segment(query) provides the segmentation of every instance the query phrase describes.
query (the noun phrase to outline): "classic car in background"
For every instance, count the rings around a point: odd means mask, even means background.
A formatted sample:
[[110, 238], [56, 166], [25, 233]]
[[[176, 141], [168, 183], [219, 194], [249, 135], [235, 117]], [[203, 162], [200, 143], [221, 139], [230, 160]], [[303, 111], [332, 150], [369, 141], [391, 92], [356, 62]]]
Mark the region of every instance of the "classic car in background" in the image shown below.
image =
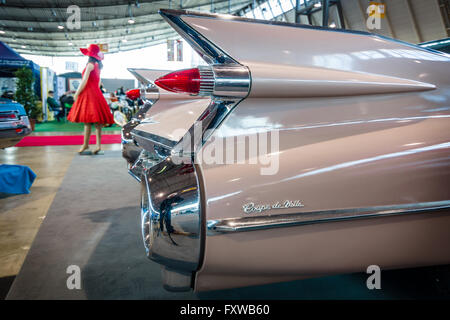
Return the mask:
[[0, 98], [0, 147], [1, 149], [13, 146], [17, 144], [22, 138], [31, 133], [31, 126], [28, 117], [24, 108], [22, 105], [9, 99]]
[[421, 47], [439, 51], [449, 54], [450, 54], [450, 38], [446, 38], [444, 39], [436, 40], [423, 43], [419, 44]]
[[[450, 56], [373, 34], [175, 10], [160, 10], [161, 15], [207, 62], [206, 66], [173, 72], [156, 80], [156, 84], [172, 94], [159, 94], [147, 79], [147, 87], [140, 90], [148, 100], [141, 113], [123, 129], [124, 155], [129, 163], [129, 171], [141, 183], [142, 195], [141, 205], [142, 233], [148, 257], [162, 265], [164, 286], [170, 290], [212, 290], [262, 284], [335, 274], [365, 271], [369, 265], [378, 265], [382, 270], [450, 263]], [[231, 154], [232, 163], [209, 163], [200, 157], [220, 139], [234, 141], [257, 141], [262, 134], [273, 137], [265, 155], [275, 163], [254, 161], [247, 145], [243, 161], [239, 162], [236, 154]], [[228, 154], [230, 147], [223, 144], [223, 150], [214, 150]]]

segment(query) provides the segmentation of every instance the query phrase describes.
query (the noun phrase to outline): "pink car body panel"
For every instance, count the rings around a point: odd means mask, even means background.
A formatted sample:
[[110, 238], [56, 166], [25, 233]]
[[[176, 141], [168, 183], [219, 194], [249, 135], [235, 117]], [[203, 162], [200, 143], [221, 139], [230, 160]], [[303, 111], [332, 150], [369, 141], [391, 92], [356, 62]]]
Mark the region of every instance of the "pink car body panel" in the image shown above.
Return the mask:
[[[215, 128], [196, 155], [195, 171], [200, 197], [202, 235], [199, 267], [194, 272], [194, 289], [198, 291], [221, 289], [361, 271], [374, 264], [386, 269], [450, 263], [450, 130], [450, 56], [374, 35], [258, 22], [236, 18], [165, 10], [176, 16], [170, 24], [187, 24], [198, 36], [195, 44], [209, 42], [225, 55], [247, 69], [251, 79], [248, 95], [237, 102], [223, 120]], [[261, 174], [261, 170], [269, 168], [267, 164], [251, 164], [248, 145], [244, 164], [208, 164], [200, 161], [200, 153], [211, 147], [217, 139], [245, 137], [254, 139], [261, 133], [279, 136], [279, 149], [275, 152], [278, 170], [272, 175]], [[177, 127], [186, 132], [204, 110], [211, 107], [209, 98], [183, 102], [165, 110], [163, 101], [156, 103], [149, 119], [157, 119], [159, 124], [145, 123], [138, 126], [140, 130], [175, 141], [182, 138], [182, 134], [172, 137], [167, 135]], [[299, 201], [303, 205], [274, 210], [272, 204], [287, 201]], [[247, 213], [242, 206], [250, 203], [269, 207], [264, 211]], [[146, 188], [151, 191], [152, 183], [149, 177]], [[187, 116], [194, 106], [196, 113]]]
[[[247, 217], [241, 207], [247, 203], [270, 204], [288, 199], [300, 199], [305, 206], [301, 208], [284, 209], [283, 214], [440, 201], [450, 200], [450, 151], [449, 147], [450, 103], [449, 58], [389, 40], [361, 35], [241, 22], [187, 16], [185, 21], [249, 69], [253, 78], [249, 96], [242, 101], [211, 137], [250, 136], [249, 132], [280, 131], [279, 172], [275, 175], [260, 175], [261, 165], [200, 165], [203, 177], [206, 219], [213, 220]], [[371, 263], [386, 268], [393, 268], [450, 262], [450, 248], [443, 243], [450, 243], [450, 216], [443, 214], [436, 217], [390, 217], [347, 222], [333, 222], [315, 225], [215, 235], [206, 238], [205, 252], [202, 269], [197, 273], [196, 290], [207, 290], [281, 281], [338, 273], [364, 271]], [[269, 211], [260, 215], [270, 215], [280, 213]], [[266, 34], [272, 35], [268, 46]]]

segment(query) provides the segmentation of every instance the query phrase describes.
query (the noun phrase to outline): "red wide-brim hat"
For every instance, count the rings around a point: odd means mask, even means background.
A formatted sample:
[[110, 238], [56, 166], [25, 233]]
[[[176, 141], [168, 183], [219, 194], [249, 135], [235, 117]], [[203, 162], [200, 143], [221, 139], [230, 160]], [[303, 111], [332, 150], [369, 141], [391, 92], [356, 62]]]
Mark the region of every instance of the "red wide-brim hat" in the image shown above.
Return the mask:
[[99, 46], [95, 44], [91, 44], [88, 48], [80, 48], [80, 50], [82, 53], [84, 55], [92, 57], [98, 60], [102, 60], [104, 59], [104, 55], [100, 50]]

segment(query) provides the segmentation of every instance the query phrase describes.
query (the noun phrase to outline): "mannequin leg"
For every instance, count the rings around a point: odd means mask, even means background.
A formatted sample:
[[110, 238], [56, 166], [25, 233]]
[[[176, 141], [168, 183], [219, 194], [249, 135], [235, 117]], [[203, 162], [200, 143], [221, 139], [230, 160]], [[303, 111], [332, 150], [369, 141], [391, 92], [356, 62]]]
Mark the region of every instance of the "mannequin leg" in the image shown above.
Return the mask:
[[87, 123], [85, 123], [84, 126], [84, 137], [83, 144], [79, 151], [79, 153], [83, 152], [84, 150], [88, 149], [89, 145], [89, 141], [91, 133], [91, 124]]
[[97, 123], [95, 124], [96, 134], [96, 148], [94, 152], [94, 153], [98, 153], [101, 149], [101, 135], [102, 125]]

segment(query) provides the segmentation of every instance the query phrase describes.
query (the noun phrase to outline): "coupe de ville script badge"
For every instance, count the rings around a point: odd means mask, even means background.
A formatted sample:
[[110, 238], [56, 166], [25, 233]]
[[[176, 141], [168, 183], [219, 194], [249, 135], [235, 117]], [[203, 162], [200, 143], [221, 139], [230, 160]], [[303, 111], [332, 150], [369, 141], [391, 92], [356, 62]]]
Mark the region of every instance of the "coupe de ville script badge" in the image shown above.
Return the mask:
[[260, 204], [258, 205], [252, 202], [243, 205], [243, 211], [248, 214], [255, 213], [260, 213], [264, 211], [278, 209], [282, 209], [304, 207], [304, 206], [300, 200], [287, 200], [283, 201], [277, 201], [276, 203], [270, 204]]

